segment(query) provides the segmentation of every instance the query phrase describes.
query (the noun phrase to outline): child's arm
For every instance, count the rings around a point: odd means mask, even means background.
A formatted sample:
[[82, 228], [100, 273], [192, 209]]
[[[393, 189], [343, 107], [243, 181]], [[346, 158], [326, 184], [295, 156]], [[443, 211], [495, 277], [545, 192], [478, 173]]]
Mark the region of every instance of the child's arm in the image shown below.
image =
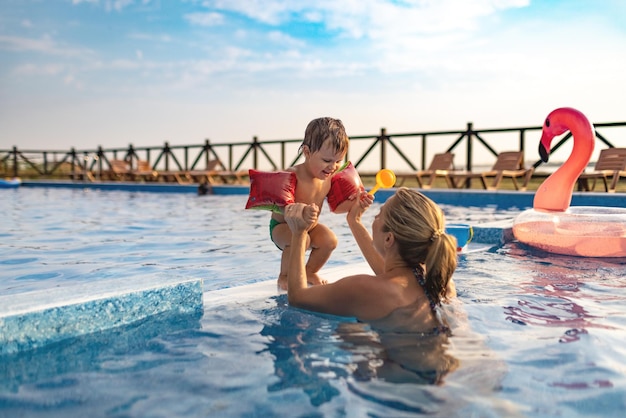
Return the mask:
[[346, 200], [339, 204], [333, 212], [339, 214], [348, 213], [352, 207], [353, 206], [356, 195], [355, 196], [351, 196]]
[[346, 213], [350, 210], [358, 192], [364, 190], [363, 184], [359, 175], [352, 163], [348, 162], [331, 177], [331, 187], [327, 195], [328, 203], [332, 212], [337, 213]]

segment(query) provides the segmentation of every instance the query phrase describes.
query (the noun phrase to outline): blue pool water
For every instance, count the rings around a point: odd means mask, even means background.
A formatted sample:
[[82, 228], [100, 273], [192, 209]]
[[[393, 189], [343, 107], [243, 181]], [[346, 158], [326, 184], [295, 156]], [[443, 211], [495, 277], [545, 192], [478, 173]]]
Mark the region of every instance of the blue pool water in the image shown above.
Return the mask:
[[[63, 286], [72, 283], [165, 276], [204, 278], [205, 308], [201, 317], [162, 315], [127, 326], [0, 358], [0, 416], [110, 416], [114, 417], [295, 416], [438, 416], [621, 417], [626, 407], [626, 261], [586, 259], [538, 253], [514, 243], [462, 256], [455, 276], [460, 300], [447, 313], [458, 321], [446, 352], [452, 365], [440, 385], [412, 381], [400, 382], [377, 374], [387, 358], [374, 333], [348, 319], [313, 314], [287, 307], [284, 294], [255, 290], [256, 286], [276, 279], [280, 254], [268, 238], [268, 212], [243, 210], [247, 196], [196, 196], [192, 194], [142, 193], [69, 189], [24, 188], [0, 191], [0, 292], [5, 295]], [[362, 262], [343, 217], [325, 211], [322, 221], [334, 228], [341, 243], [328, 264], [333, 268]], [[444, 206], [449, 221], [474, 223], [513, 218], [517, 211]], [[374, 207], [364, 216], [367, 223], [377, 213]], [[421, 356], [437, 354], [423, 349]]]

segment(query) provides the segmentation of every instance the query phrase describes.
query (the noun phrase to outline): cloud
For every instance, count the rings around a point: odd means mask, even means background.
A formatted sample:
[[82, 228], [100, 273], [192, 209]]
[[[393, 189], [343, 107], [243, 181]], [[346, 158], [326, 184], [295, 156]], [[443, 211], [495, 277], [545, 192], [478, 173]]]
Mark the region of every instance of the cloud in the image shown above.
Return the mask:
[[127, 35], [131, 39], [143, 40], [151, 42], [167, 43], [173, 41], [170, 35], [166, 33], [159, 33], [161, 34], [155, 33], [153, 34], [149, 33], [145, 33], [134, 32]]
[[33, 65], [35, 64], [25, 64], [14, 69], [14, 73], [22, 75], [38, 75], [55, 76], [64, 73], [66, 70], [66, 66], [61, 64]]
[[202, 26], [214, 26], [221, 25], [224, 21], [224, 17], [222, 14], [213, 12], [207, 13], [202, 13], [191, 13], [184, 15], [184, 18], [192, 24]]
[[[220, 108], [228, 101], [238, 118], [240, 105], [256, 116], [256, 108], [267, 107], [268, 114], [286, 112], [295, 116], [320, 112], [354, 113], [359, 123], [387, 123], [414, 128], [416, 110], [421, 106], [424, 121], [434, 125], [439, 114], [456, 114], [462, 123], [468, 118], [480, 117], [481, 108], [485, 119], [512, 111], [510, 106], [537, 108], [527, 103], [540, 103], [543, 109], [557, 99], [576, 103], [623, 98], [626, 55], [614, 52], [623, 49], [625, 38], [622, 23], [600, 1], [588, 10], [575, 10], [564, 2], [535, 3], [526, 10], [528, 0], [320, 0], [313, 2], [278, 0], [185, 0], [164, 7], [165, 2], [131, 1], [75, 0], [57, 13], [33, 8], [0, 31], [0, 50], [6, 59], [1, 67], [17, 81], [7, 88], [38, 85], [37, 94], [53, 97], [114, 97], [122, 102], [130, 98], [200, 103]], [[82, 89], [76, 96], [62, 94], [71, 88]], [[48, 20], [39, 18], [45, 12], [53, 16]], [[618, 115], [619, 105], [613, 105], [611, 111]], [[515, 113], [514, 122], [522, 117]]]
[[280, 31], [270, 31], [267, 35], [268, 39], [275, 43], [279, 45], [290, 47], [305, 47], [306, 43], [303, 41], [293, 37]]
[[[445, 51], [463, 54], [465, 49], [472, 49], [472, 43], [489, 35], [482, 32], [486, 21], [497, 21], [499, 13], [508, 9], [529, 6], [529, 0], [416, 0], [396, 1], [374, 0], [348, 0], [344, 1], [324, 0], [308, 3], [288, 1], [213, 0], [203, 2], [204, 6], [214, 11], [225, 12], [226, 16], [239, 15], [275, 29], [252, 28], [248, 30], [266, 31], [261, 36], [268, 36], [277, 45], [287, 50], [297, 48], [301, 57], [314, 56], [317, 62], [322, 56], [330, 67], [336, 66], [360, 68], [368, 67], [374, 70], [389, 73], [405, 72], [437, 65], [435, 58], [440, 58], [445, 62], [449, 60], [440, 52]], [[334, 54], [340, 55], [342, 59], [328, 59]]]
[[59, 44], [49, 36], [44, 36], [38, 39], [13, 36], [6, 36], [0, 35], [0, 50], [18, 51], [25, 52], [37, 52], [52, 55], [64, 56], [68, 57], [85, 55], [94, 53], [90, 50], [85, 48], [70, 47]]
[[[104, 6], [106, 11], [114, 10], [118, 12], [122, 11], [125, 8], [129, 6], [134, 4], [136, 2], [133, 0], [103, 0]], [[72, 0], [72, 4], [79, 5], [84, 3], [95, 4], [101, 4], [100, 0]], [[147, 4], [151, 2], [151, 0], [142, 0], [138, 2], [142, 4]]]
[[388, 33], [390, 38], [396, 35], [443, 33], [454, 30], [464, 30], [475, 29], [478, 25], [478, 19], [492, 15], [503, 10], [528, 6], [529, 0], [411, 0], [403, 1], [369, 0], [349, 0], [345, 1], [323, 0], [306, 4], [287, 0], [271, 1], [227, 0], [213, 0], [202, 3], [210, 9], [234, 12], [268, 25], [278, 26], [299, 21], [322, 23], [330, 30], [339, 32], [345, 36], [357, 39], [364, 37], [371, 39], [380, 39], [382, 33]]
[[[209, 1], [204, 1], [202, 5], [213, 9], [224, 10], [238, 13], [260, 22], [271, 25], [278, 25], [287, 21], [295, 14], [314, 6], [307, 6], [298, 1], [280, 0], [274, 1], [252, 0], [211, 0]], [[320, 1], [316, 4], [323, 4], [324, 2]]]

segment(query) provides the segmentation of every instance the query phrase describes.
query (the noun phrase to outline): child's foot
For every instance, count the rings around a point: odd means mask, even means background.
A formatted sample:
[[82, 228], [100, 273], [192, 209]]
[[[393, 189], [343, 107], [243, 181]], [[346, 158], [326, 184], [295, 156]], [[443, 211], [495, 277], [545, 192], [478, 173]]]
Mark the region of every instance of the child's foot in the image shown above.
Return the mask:
[[323, 279], [316, 273], [308, 273], [307, 276], [307, 280], [308, 284], [313, 285], [323, 285], [328, 283], [327, 280]]
[[288, 288], [288, 279], [287, 275], [280, 274], [277, 283], [279, 289], [283, 290], [287, 290]]

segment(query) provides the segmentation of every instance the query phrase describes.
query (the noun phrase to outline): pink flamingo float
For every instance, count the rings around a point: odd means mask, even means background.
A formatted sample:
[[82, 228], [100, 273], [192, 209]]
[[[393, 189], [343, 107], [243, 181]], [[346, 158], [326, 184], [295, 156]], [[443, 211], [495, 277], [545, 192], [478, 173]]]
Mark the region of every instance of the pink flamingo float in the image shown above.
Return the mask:
[[574, 144], [571, 154], [563, 164], [541, 184], [534, 197], [533, 208], [523, 212], [514, 219], [513, 230], [514, 236], [518, 241], [551, 253], [590, 257], [626, 257], [626, 208], [579, 206], [570, 207], [574, 185], [582, 172], [589, 162], [594, 148], [595, 135], [592, 126], [584, 114], [574, 108], [558, 108], [550, 113], [544, 122], [539, 148], [539, 153], [543, 161], [547, 163], [552, 139], [569, 130], [573, 136]]

